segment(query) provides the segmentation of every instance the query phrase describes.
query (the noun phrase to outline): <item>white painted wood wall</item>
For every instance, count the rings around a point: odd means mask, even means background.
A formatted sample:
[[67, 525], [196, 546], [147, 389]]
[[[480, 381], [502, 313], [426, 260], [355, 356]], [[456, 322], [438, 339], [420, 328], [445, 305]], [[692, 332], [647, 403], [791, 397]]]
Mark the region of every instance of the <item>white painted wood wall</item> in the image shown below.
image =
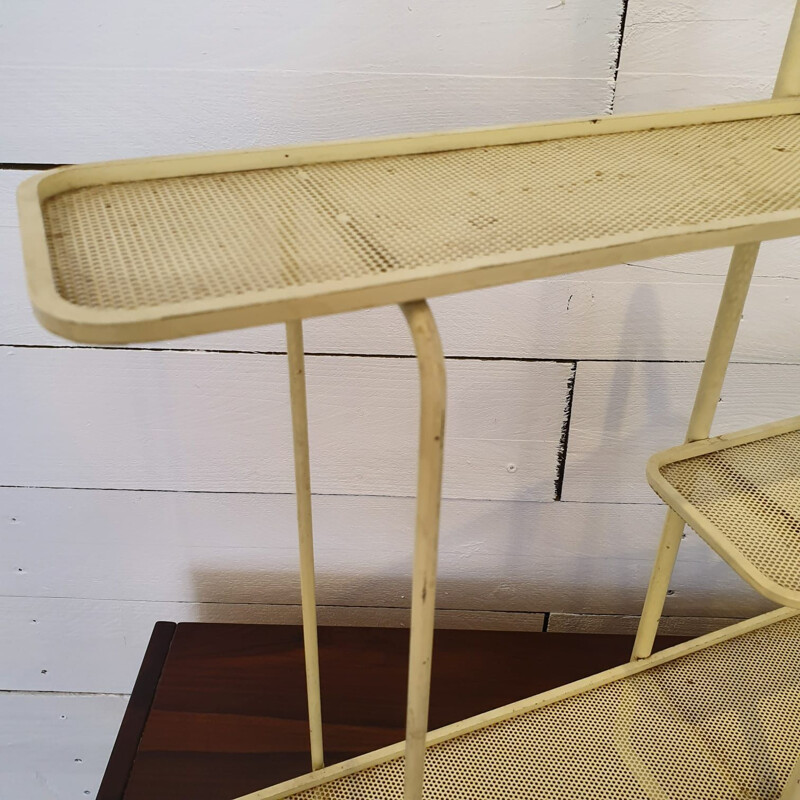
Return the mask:
[[[38, 328], [27, 306], [14, 210], [14, 187], [40, 165], [653, 109], [766, 96], [777, 66], [793, 0], [565, 0], [303, 0], [299, 2], [8, 0], [0, 14], [0, 399], [0, 799], [84, 798], [94, 794], [152, 625], [157, 620], [297, 621], [298, 602], [284, 340], [280, 327], [217, 334], [141, 348], [74, 347]], [[714, 251], [435, 300], [449, 364], [450, 402], [439, 601], [442, 625], [541, 629], [548, 614], [549, 630], [629, 629], [642, 599], [663, 512], [644, 481], [643, 464], [649, 453], [681, 440], [728, 257]], [[307, 344], [320, 596], [323, 622], [405, 625], [412, 530], [416, 379], [409, 338], [396, 308], [308, 322]], [[800, 390], [800, 287], [795, 240], [765, 246], [720, 409], [717, 432], [797, 413]], [[695, 617], [695, 629], [767, 607], [690, 534], [682, 551], [666, 610], [671, 617]], [[560, 502], [555, 495], [566, 429], [568, 434]]]

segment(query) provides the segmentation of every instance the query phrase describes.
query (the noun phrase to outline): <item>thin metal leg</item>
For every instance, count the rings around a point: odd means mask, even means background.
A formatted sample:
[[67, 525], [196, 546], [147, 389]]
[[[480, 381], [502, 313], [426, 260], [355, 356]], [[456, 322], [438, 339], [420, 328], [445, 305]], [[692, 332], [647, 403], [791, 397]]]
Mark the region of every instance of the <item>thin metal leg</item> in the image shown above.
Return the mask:
[[[735, 246], [715, 322], [685, 441], [692, 442], [708, 437], [729, 362], [759, 250], [759, 242]], [[680, 543], [685, 522], [670, 509], [667, 514], [633, 649], [632, 661], [650, 656]]]
[[312, 770], [321, 769], [324, 765], [316, 610], [310, 476], [310, 468], [302, 322], [298, 321], [286, 322], [287, 346], [289, 364], [298, 527], [299, 542], [301, 597]]
[[685, 523], [674, 511], [668, 510], [663, 527], [656, 558], [652, 571], [632, 653], [632, 660], [646, 658], [652, 653], [652, 649], [678, 551]]
[[435, 320], [425, 300], [401, 305], [414, 340], [421, 386], [419, 455], [416, 524], [412, 595], [406, 734], [404, 800], [418, 800], [422, 797], [425, 747], [427, 729], [434, 619], [439, 518], [440, 512], [446, 394], [444, 356]]

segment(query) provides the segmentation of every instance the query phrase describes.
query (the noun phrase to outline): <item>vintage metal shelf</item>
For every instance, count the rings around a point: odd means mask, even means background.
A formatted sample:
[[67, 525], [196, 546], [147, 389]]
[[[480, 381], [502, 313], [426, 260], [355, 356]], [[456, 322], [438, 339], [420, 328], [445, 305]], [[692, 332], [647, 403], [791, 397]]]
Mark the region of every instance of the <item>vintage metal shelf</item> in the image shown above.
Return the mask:
[[800, 607], [800, 416], [744, 431], [682, 445], [655, 455], [650, 459], [647, 472], [649, 482], [662, 499], [706, 541], [721, 557], [762, 594], [778, 603]]
[[[800, 800], [800, 460], [800, 418], [716, 439], [708, 437], [762, 239], [800, 234], [800, 5], [798, 1], [772, 100], [684, 111], [270, 150], [148, 159], [61, 168], [30, 179], [19, 190], [20, 219], [30, 295], [38, 317], [49, 330], [78, 341], [105, 343], [155, 340], [272, 322], [286, 322], [289, 361], [312, 773], [247, 797], [268, 800], [292, 796], [318, 800], [488, 798], [752, 798]], [[427, 715], [433, 635], [446, 390], [444, 355], [427, 297], [681, 252], [735, 244], [684, 445], [654, 458], [649, 481], [671, 507], [664, 524], [630, 664], [428, 734]], [[421, 386], [418, 483], [405, 742], [338, 765], [323, 767], [323, 730], [317, 650], [308, 435], [301, 319], [391, 303], [401, 304], [414, 341]], [[791, 606], [653, 655], [652, 647], [686, 520], [762, 594]]]
[[800, 99], [793, 98], [664, 113], [281, 149], [146, 159], [66, 167], [31, 179], [20, 187], [20, 213], [31, 298], [40, 321], [54, 332], [79, 341], [105, 343], [153, 340], [352, 310], [680, 252], [800, 233]]

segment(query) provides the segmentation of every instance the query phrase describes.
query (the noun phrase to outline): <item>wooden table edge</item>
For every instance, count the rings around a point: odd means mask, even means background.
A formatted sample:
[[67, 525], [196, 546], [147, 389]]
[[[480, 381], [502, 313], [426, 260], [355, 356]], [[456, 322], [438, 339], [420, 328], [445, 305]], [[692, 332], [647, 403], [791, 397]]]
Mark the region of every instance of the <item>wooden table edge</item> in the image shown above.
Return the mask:
[[155, 624], [138, 674], [97, 794], [96, 800], [123, 800], [124, 795], [137, 753], [142, 734], [150, 712], [153, 701], [177, 626], [174, 622], [159, 621]]

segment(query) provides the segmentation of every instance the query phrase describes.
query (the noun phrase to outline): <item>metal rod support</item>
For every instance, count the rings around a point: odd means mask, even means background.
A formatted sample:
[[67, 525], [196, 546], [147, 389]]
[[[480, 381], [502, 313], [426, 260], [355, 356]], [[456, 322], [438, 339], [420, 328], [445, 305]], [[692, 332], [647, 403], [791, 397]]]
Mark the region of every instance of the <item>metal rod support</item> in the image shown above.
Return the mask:
[[796, 2], [794, 11], [773, 92], [773, 98], [800, 96], [800, 2]]
[[684, 522], [671, 508], [667, 512], [658, 546], [657, 555], [652, 570], [632, 653], [632, 661], [646, 658], [651, 654], [661, 615], [684, 529]]
[[[687, 442], [708, 438], [729, 362], [761, 243], [755, 242], [736, 246], [733, 252], [686, 437]], [[685, 524], [671, 509], [667, 514], [650, 580], [634, 645], [632, 659], [636, 660], [650, 656]], [[800, 2], [797, 1], [773, 92], [775, 98], [800, 95]]]
[[301, 320], [286, 322], [287, 347], [289, 366], [298, 528], [299, 544], [301, 599], [312, 769], [317, 770], [324, 766], [316, 607], [309, 450], [306, 387], [305, 380], [303, 331]]
[[400, 305], [413, 336], [420, 378], [420, 423], [417, 501], [412, 596], [406, 731], [404, 800], [419, 800], [422, 796], [429, 699], [434, 621], [438, 538], [441, 493], [446, 395], [445, 365], [441, 343], [432, 312], [425, 300]]
[[[708, 437], [721, 392], [759, 250], [760, 243], [749, 243], [734, 248], [713, 331], [696, 396], [686, 438], [687, 443]], [[673, 511], [669, 510], [666, 517], [641, 616], [632, 655], [634, 660], [650, 656], [684, 528], [684, 521]]]
[[736, 246], [733, 251], [699, 385], [686, 437], [687, 442], [697, 441], [708, 437], [719, 400], [747, 296], [760, 247], [759, 242]]
[[[759, 250], [759, 242], [736, 246], [732, 256], [695, 400], [686, 438], [687, 443], [708, 437], [721, 392]], [[632, 655], [633, 660], [649, 657], [651, 653], [684, 528], [684, 522], [674, 511], [668, 510], [639, 623]]]

